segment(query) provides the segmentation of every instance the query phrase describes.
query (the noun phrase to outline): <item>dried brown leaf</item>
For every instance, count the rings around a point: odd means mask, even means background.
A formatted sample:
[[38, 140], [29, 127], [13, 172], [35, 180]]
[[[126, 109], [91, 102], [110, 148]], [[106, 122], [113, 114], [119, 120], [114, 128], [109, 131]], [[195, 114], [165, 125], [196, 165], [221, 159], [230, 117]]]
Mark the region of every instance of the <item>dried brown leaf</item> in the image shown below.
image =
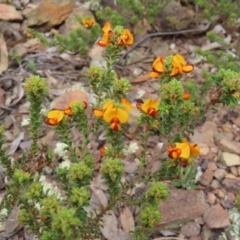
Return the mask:
[[0, 105], [4, 105], [5, 99], [4, 100], [4, 95], [5, 91], [0, 87]]
[[75, 100], [78, 101], [83, 101], [87, 103], [88, 101], [88, 96], [86, 92], [76, 89], [78, 90], [69, 90], [66, 92], [61, 96], [54, 101], [51, 106], [51, 109], [55, 109], [64, 110], [70, 103], [70, 102]]
[[122, 227], [123, 228], [124, 232], [128, 234], [130, 231], [134, 230], [135, 224], [132, 212], [131, 211], [128, 206], [125, 206], [123, 210], [120, 213], [120, 220]]
[[18, 136], [12, 143], [10, 148], [8, 152], [9, 155], [13, 154], [17, 149], [18, 148], [20, 143], [24, 138], [24, 134], [22, 131]]
[[131, 79], [131, 83], [137, 83], [144, 82], [151, 79], [150, 75], [149, 74], [149, 73], [142, 75], [132, 80]]
[[[0, 73], [1, 75], [4, 71], [8, 69], [8, 52], [5, 40], [4, 39], [3, 34], [1, 34], [0, 37]], [[0, 14], [1, 16], [1, 11]], [[1, 9], [1, 5], [0, 7]]]
[[92, 184], [91, 183], [90, 188], [96, 196], [103, 207], [106, 207], [108, 204], [108, 200], [106, 196], [102, 190], [94, 186], [94, 184]]

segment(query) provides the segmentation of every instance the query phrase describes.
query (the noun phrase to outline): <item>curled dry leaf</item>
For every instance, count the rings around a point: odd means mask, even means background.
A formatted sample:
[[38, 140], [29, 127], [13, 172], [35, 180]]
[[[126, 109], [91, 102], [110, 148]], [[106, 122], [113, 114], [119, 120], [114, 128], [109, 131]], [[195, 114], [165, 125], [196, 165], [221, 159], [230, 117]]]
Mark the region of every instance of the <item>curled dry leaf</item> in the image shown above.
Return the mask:
[[120, 229], [118, 229], [118, 222], [116, 217], [113, 211], [108, 211], [107, 214], [104, 215], [102, 219], [103, 223], [103, 228], [102, 226], [101, 231], [104, 237], [109, 240], [125, 240], [129, 239], [129, 236], [126, 234]]
[[56, 109], [63, 110], [69, 105], [71, 101], [83, 101], [87, 103], [88, 103], [88, 97], [87, 93], [81, 90], [77, 89], [78, 90], [70, 90], [66, 91], [63, 95], [59, 97], [51, 104], [50, 108], [52, 109]]
[[96, 196], [103, 207], [106, 207], [108, 204], [108, 200], [106, 196], [102, 190], [94, 186], [93, 182], [90, 186], [90, 188]]
[[5, 100], [4, 99], [4, 93], [5, 93], [3, 89], [0, 87], [0, 105], [4, 105]]
[[[1, 34], [0, 37], [0, 74], [1, 74], [6, 70], [8, 69], [8, 52], [5, 40], [4, 39], [3, 34]], [[0, 8], [1, 10], [1, 5]], [[1, 16], [1, 11], [0, 14]]]
[[127, 206], [125, 206], [123, 210], [120, 213], [120, 221], [124, 232], [128, 234], [130, 231], [134, 230], [135, 224], [134, 220], [133, 215], [129, 207]]
[[14, 88], [13, 94], [7, 96], [5, 103], [5, 105], [10, 107], [18, 103], [24, 96], [24, 91], [23, 87], [20, 82], [16, 81], [15, 82], [17, 83], [15, 87]]
[[8, 152], [9, 155], [13, 154], [17, 149], [20, 143], [24, 138], [24, 132], [21, 132], [18, 136], [12, 143], [10, 148]]

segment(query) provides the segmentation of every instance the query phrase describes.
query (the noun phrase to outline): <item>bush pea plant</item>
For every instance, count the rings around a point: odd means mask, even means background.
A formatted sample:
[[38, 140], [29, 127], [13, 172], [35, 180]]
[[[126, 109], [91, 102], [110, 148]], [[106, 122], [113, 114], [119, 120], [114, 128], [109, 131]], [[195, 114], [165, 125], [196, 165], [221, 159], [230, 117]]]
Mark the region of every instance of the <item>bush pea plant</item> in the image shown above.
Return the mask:
[[[138, 215], [135, 229], [130, 233], [131, 239], [147, 239], [156, 224], [161, 221], [161, 214], [159, 208], [159, 204], [168, 197], [168, 189], [163, 180], [171, 179], [174, 186], [190, 189], [195, 187], [194, 180], [196, 175], [195, 160], [200, 154], [200, 149], [197, 143], [190, 143], [187, 139], [188, 134], [192, 132], [196, 122], [200, 118], [212, 107], [218, 103], [236, 105], [240, 97], [240, 74], [231, 70], [221, 69], [212, 79], [212, 85], [197, 102], [190, 92], [186, 91], [182, 79], [183, 74], [187, 74], [193, 70], [194, 66], [186, 62], [180, 54], [163, 58], [159, 57], [154, 61], [149, 72], [151, 77], [158, 79], [159, 87], [157, 99], [145, 99], [135, 107], [140, 111], [139, 126], [143, 129], [140, 135], [142, 150], [138, 157], [139, 161], [138, 169], [129, 180], [123, 180], [124, 172], [123, 160], [127, 157], [125, 151], [124, 133], [129, 120], [129, 115], [133, 105], [126, 97], [132, 86], [126, 78], [118, 78], [113, 69], [119, 58], [119, 53], [125, 48], [132, 45], [135, 41], [129, 29], [118, 26], [113, 27], [108, 21], [103, 28], [103, 36], [97, 43], [106, 50], [106, 68], [94, 66], [89, 68], [87, 75], [91, 89], [95, 96], [96, 101], [92, 106], [86, 101], [72, 100], [65, 109], [50, 109], [46, 115], [42, 114], [42, 107], [44, 100], [48, 93], [46, 79], [36, 76], [26, 79], [25, 86], [26, 95], [30, 103], [30, 123], [29, 132], [31, 140], [31, 149], [23, 154], [20, 159], [12, 159], [7, 154], [7, 150], [3, 147], [4, 141], [4, 128], [0, 127], [0, 160], [5, 169], [7, 193], [0, 203], [1, 209], [0, 214], [2, 222], [16, 205], [20, 207], [19, 219], [38, 239], [47, 240], [95, 239], [101, 236], [100, 226], [104, 225], [103, 217], [111, 211], [115, 211], [121, 205], [136, 206], [140, 209]], [[90, 139], [99, 129], [104, 129], [107, 144], [100, 149], [103, 160], [99, 171], [107, 187], [107, 203], [98, 209], [89, 209], [91, 193], [91, 183], [96, 175], [94, 153], [89, 149]], [[58, 151], [51, 149], [48, 144], [39, 144], [41, 129], [42, 124], [47, 124], [54, 129], [59, 140]], [[148, 138], [156, 132], [166, 138], [160, 153], [151, 153], [147, 147]], [[75, 147], [70, 129], [74, 125], [82, 135], [83, 140], [81, 145]], [[54, 180], [59, 184], [55, 186], [44, 181], [46, 168], [52, 170]], [[159, 170], [152, 172], [151, 168], [156, 161], [160, 161], [159, 154], [167, 152], [168, 157], [162, 162]], [[128, 194], [138, 183], [143, 183], [146, 187], [142, 195]], [[59, 164], [55, 162], [55, 158], [56, 151], [63, 161]]]
[[46, 40], [46, 38], [40, 33], [32, 29], [28, 29], [26, 34], [30, 37], [36, 37], [40, 40], [43, 45], [48, 46], [57, 46], [59, 52], [67, 51], [75, 53], [78, 52], [83, 55], [88, 53], [88, 52], [93, 45], [99, 35], [101, 31], [101, 29], [98, 23], [96, 23], [93, 17], [86, 17], [82, 18], [78, 18], [78, 21], [81, 23], [82, 27], [80, 27], [70, 32], [65, 36], [66, 35], [57, 34], [55, 35], [53, 40]]

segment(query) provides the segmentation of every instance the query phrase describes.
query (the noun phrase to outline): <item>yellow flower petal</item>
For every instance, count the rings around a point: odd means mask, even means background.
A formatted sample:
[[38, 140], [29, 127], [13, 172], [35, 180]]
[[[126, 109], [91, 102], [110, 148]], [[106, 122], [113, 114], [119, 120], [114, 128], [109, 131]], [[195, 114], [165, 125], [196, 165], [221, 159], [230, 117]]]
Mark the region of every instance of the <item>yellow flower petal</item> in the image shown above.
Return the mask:
[[106, 22], [102, 29], [104, 33], [108, 33], [106, 34], [110, 33], [108, 32], [112, 30], [112, 27], [110, 22]]
[[105, 110], [109, 108], [111, 108], [115, 105], [114, 104], [113, 100], [110, 100], [106, 102], [103, 107], [103, 110]]
[[52, 125], [57, 125], [64, 117], [64, 111], [60, 110], [51, 110], [47, 115], [47, 119], [45, 121], [47, 124]]
[[150, 77], [153, 78], [157, 79], [160, 75], [159, 73], [152, 71], [150, 73]]
[[111, 123], [113, 119], [118, 119], [121, 124], [123, 124], [127, 122], [129, 118], [129, 116], [127, 112], [119, 108], [108, 108], [105, 112], [103, 118], [106, 122]]
[[122, 98], [121, 100], [121, 104], [125, 106], [125, 110], [128, 112], [130, 112], [132, 108], [132, 106], [131, 102], [129, 102], [126, 98]]
[[182, 153], [181, 151], [180, 157], [186, 159], [188, 159], [190, 156], [190, 147], [189, 143], [176, 143], [175, 145], [177, 146], [175, 147], [181, 149]]
[[153, 62], [152, 66], [153, 70], [159, 73], [163, 73], [164, 71], [164, 66], [163, 59], [160, 57], [159, 57]]
[[142, 105], [142, 107], [141, 107], [144, 112], [148, 113], [149, 108], [155, 108], [157, 111], [160, 101], [152, 99], [149, 99], [145, 101], [144, 102]]
[[180, 54], [176, 54], [175, 56], [174, 54], [173, 61], [175, 61], [179, 63], [179, 64], [183, 66], [186, 65], [186, 61], [185, 60]]
[[129, 46], [133, 44], [134, 40], [133, 36], [129, 30], [130, 29], [124, 29], [123, 33], [120, 37], [120, 43], [121, 41], [124, 45]]
[[192, 64], [189, 64], [184, 66], [183, 65], [182, 69], [184, 73], [188, 73], [192, 71], [193, 71], [194, 67]]
[[190, 144], [190, 146], [191, 156], [195, 157], [196, 156], [200, 156], [200, 147], [196, 144]]
[[93, 113], [95, 117], [103, 117], [104, 113], [105, 112], [99, 109], [95, 108], [94, 110], [93, 108]]

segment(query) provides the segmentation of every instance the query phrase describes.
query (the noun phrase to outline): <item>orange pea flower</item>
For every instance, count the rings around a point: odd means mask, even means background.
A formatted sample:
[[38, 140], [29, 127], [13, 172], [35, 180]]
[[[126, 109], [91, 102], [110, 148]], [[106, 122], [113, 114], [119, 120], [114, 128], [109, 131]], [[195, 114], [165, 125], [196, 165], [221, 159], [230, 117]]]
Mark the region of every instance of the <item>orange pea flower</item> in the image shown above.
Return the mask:
[[99, 150], [102, 156], [103, 155], [106, 153], [106, 148], [105, 147], [101, 147]]
[[150, 77], [153, 78], [158, 78], [160, 75], [161, 74], [163, 73], [165, 68], [164, 65], [163, 59], [160, 57], [159, 57], [153, 62], [152, 67], [152, 71], [150, 73]]
[[[73, 101], [71, 101], [69, 105], [65, 108], [64, 113], [64, 114], [69, 116], [73, 116], [72, 107], [73, 104], [81, 101], [75, 100]], [[87, 107], [87, 103], [84, 101], [81, 102], [84, 104], [84, 109], [88, 108]]]
[[[93, 109], [93, 113], [95, 117], [103, 117], [103, 116], [105, 112], [108, 108], [113, 108], [114, 106], [114, 101], [112, 100], [107, 101], [103, 106], [103, 109], [101, 110], [97, 108], [95, 108]], [[121, 103], [125, 108], [124, 110], [128, 112], [132, 109], [132, 105], [131, 104], [127, 99], [123, 98], [121, 99]]]
[[117, 131], [121, 130], [121, 124], [123, 124], [127, 122], [129, 118], [128, 112], [120, 108], [108, 108], [105, 112], [103, 116], [103, 119], [108, 123], [110, 123], [110, 126], [112, 130]]
[[49, 111], [49, 112], [47, 116], [47, 120], [46, 118], [45, 123], [47, 123], [49, 125], [53, 126], [58, 125], [59, 121], [60, 123], [64, 117], [64, 111], [60, 110], [53, 110]]
[[125, 98], [122, 98], [121, 100], [121, 104], [124, 106], [126, 111], [129, 112], [130, 112], [132, 108], [132, 104], [129, 102], [130, 101]]
[[189, 100], [191, 96], [192, 95], [188, 92], [185, 92], [183, 98], [183, 100]]
[[103, 117], [104, 114], [108, 107], [109, 108], [113, 108], [114, 104], [113, 100], [110, 100], [103, 105], [103, 109], [101, 110], [97, 108], [95, 108], [93, 109], [93, 113], [95, 117], [101, 117], [99, 118]]
[[137, 103], [137, 105], [136, 105], [138, 109], [143, 111], [149, 115], [153, 117], [156, 117], [158, 113], [159, 109], [158, 111], [158, 107], [160, 103], [160, 101], [159, 100], [149, 99], [147, 100], [145, 100], [143, 104]]
[[129, 30], [130, 29], [124, 29], [123, 33], [119, 38], [119, 40], [118, 45], [120, 46], [122, 45], [127, 46], [131, 46], [133, 44], [134, 40], [134, 38], [132, 34]]
[[112, 32], [112, 27], [110, 22], [107, 22], [102, 29], [103, 31], [103, 37], [102, 39], [98, 41], [98, 45], [102, 47], [106, 47], [109, 43], [109, 40], [111, 36]]
[[177, 54], [173, 56], [172, 63], [173, 68], [172, 69], [171, 76], [176, 76], [183, 73], [187, 73], [191, 72], [194, 68], [192, 64], [186, 64], [186, 61], [185, 60], [181, 55]]
[[84, 18], [83, 20], [82, 18], [82, 23], [86, 28], [90, 28], [95, 26], [96, 23], [95, 22], [93, 18]]
[[181, 158], [185, 159], [189, 159], [191, 157], [199, 156], [200, 154], [200, 149], [198, 145], [196, 144], [189, 143], [186, 139], [183, 139], [181, 143], [175, 143], [175, 148], [171, 143], [168, 147], [169, 157], [175, 159]]

